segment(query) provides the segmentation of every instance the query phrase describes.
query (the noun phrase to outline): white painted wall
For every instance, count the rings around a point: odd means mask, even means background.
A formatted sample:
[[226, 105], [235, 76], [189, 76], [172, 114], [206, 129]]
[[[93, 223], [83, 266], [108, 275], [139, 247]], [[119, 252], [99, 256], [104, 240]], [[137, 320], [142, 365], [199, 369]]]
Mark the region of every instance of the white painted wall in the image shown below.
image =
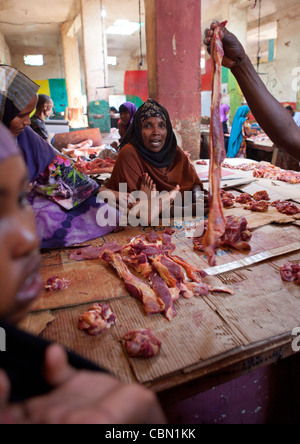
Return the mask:
[[297, 12], [294, 8], [283, 12], [278, 21], [278, 36], [275, 61], [261, 64], [260, 71], [267, 74], [260, 76], [271, 93], [281, 102], [299, 102], [299, 90], [297, 91], [294, 86], [298, 76], [298, 86], [300, 83], [300, 31], [299, 27], [300, 15], [300, 3]]
[[2, 33], [0, 29], [0, 64], [4, 64], [11, 65], [11, 56], [10, 51], [9, 49]]

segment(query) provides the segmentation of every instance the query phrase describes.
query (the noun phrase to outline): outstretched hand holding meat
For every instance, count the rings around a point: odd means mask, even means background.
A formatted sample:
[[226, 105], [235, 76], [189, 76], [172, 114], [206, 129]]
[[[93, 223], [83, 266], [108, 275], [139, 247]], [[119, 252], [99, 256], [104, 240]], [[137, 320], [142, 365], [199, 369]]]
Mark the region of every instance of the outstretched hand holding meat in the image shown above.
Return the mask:
[[[300, 127], [297, 126], [289, 112], [270, 94], [266, 87], [253, 66], [242, 45], [234, 34], [233, 34], [225, 28], [219, 33], [223, 43], [224, 55], [222, 63], [225, 67], [229, 68], [236, 79], [244, 95], [251, 110], [257, 121], [276, 147], [280, 148], [296, 159], [300, 161]], [[213, 34], [218, 22], [214, 21], [209, 28], [205, 30], [204, 44], [206, 45], [209, 53]]]
[[[223, 62], [222, 63], [224, 67], [231, 69], [235, 66], [241, 64], [244, 60], [246, 56], [245, 50], [235, 35], [230, 32], [225, 28], [223, 28], [220, 33], [220, 36], [222, 40], [224, 52]], [[212, 22], [211, 26], [205, 30], [205, 36], [204, 43], [207, 47], [208, 52], [210, 53], [211, 38], [213, 37], [214, 31], [218, 24], [218, 22]]]

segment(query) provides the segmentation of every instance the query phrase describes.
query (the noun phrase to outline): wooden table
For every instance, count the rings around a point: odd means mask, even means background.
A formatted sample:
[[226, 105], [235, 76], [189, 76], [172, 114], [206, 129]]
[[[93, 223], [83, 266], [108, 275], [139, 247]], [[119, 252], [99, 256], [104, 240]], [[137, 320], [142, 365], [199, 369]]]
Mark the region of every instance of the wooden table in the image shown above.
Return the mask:
[[[283, 282], [280, 277], [279, 269], [288, 259], [300, 263], [300, 232], [299, 219], [282, 217], [274, 212], [269, 219], [243, 210], [252, 228], [251, 252], [247, 255], [229, 248], [217, 250], [217, 265], [226, 264], [279, 248], [285, 252], [271, 259], [222, 273], [211, 278], [215, 283], [229, 286], [236, 294], [212, 293], [205, 297], [181, 298], [176, 302], [177, 315], [170, 323], [161, 313], [146, 317], [141, 304], [129, 295], [122, 282], [111, 268], [99, 260], [76, 262], [69, 258], [70, 250], [49, 251], [43, 254], [42, 275], [45, 281], [50, 277], [56, 275], [73, 280], [69, 289], [58, 293], [44, 293], [38, 301], [23, 326], [47, 339], [61, 343], [109, 370], [123, 381], [137, 381], [155, 391], [165, 404], [183, 399], [260, 367], [268, 365], [293, 354], [291, 330], [300, 326], [300, 289], [296, 284]], [[148, 360], [128, 358], [123, 349], [122, 338], [127, 331], [136, 328], [149, 328], [162, 340], [162, 348], [159, 355]], [[78, 317], [90, 307], [93, 302], [107, 302], [117, 317], [117, 324], [98, 337], [91, 337], [77, 329]], [[300, 185], [275, 184], [261, 179], [241, 187], [242, 191], [253, 194], [256, 190], [267, 189], [272, 199], [294, 196], [294, 200], [300, 202]], [[204, 269], [209, 268], [203, 253], [194, 252], [191, 239], [186, 238], [184, 228], [178, 228], [174, 236], [177, 254], [192, 264]], [[125, 245], [129, 238], [152, 230], [148, 228], [130, 228], [91, 242], [95, 246], [113, 240]], [[226, 210], [226, 214], [241, 213], [241, 208]], [[209, 167], [197, 167], [199, 174]], [[248, 174], [252, 173], [237, 171], [235, 175]]]
[[271, 162], [274, 165], [276, 165], [278, 154], [279, 149], [276, 147], [270, 139], [265, 139], [258, 143], [257, 143], [250, 138], [246, 140], [247, 146], [248, 149], [252, 149], [265, 152], [268, 153], [272, 153], [272, 157]]

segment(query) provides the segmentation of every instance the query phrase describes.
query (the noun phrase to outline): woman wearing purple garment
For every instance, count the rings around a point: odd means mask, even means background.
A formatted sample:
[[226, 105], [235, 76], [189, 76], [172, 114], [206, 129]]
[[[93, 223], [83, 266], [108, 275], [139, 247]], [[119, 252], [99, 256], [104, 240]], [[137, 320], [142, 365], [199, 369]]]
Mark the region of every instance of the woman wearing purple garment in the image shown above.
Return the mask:
[[120, 137], [120, 143], [122, 142], [125, 135], [127, 131], [133, 120], [134, 115], [137, 111], [137, 107], [131, 102], [125, 102], [120, 106], [119, 110], [120, 116], [120, 120], [118, 124], [118, 126]]
[[102, 227], [97, 224], [96, 216], [97, 212], [104, 202], [98, 204], [96, 194], [99, 187], [97, 183], [77, 170], [72, 161], [58, 152], [30, 128], [30, 116], [36, 107], [37, 101], [37, 93], [39, 86], [19, 71], [9, 66], [0, 65], [0, 119], [13, 135], [22, 151], [29, 173], [29, 179], [32, 185], [32, 190], [29, 196], [29, 200], [35, 213], [39, 236], [42, 248], [48, 248], [69, 246], [103, 236], [113, 231], [117, 227], [118, 215], [116, 210], [116, 223]]

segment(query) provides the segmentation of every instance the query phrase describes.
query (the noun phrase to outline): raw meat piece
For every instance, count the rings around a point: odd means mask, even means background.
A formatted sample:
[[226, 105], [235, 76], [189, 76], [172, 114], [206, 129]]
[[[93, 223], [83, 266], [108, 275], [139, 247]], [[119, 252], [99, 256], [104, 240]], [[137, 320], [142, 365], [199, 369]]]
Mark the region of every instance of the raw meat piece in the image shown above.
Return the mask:
[[268, 211], [269, 206], [268, 202], [262, 200], [260, 201], [254, 201], [250, 202], [242, 208], [253, 211], [258, 212], [264, 212]]
[[149, 276], [152, 272], [152, 268], [145, 253], [135, 254], [134, 251], [122, 250], [121, 256], [124, 262], [128, 265], [132, 267], [136, 272], [140, 274], [145, 278], [149, 277]]
[[287, 183], [294, 184], [300, 183], [300, 172], [297, 172], [288, 170], [284, 170], [271, 164], [262, 162], [255, 168], [253, 172], [253, 176], [256, 177], [282, 181]]
[[83, 331], [92, 336], [98, 335], [104, 331], [109, 329], [113, 325], [114, 325], [116, 321], [116, 317], [111, 310], [108, 305], [104, 304], [103, 305], [99, 304], [94, 304], [87, 312], [80, 316], [78, 323], [78, 328]]
[[256, 192], [253, 196], [253, 199], [256, 201], [263, 201], [261, 200], [269, 201], [270, 199], [269, 195], [268, 195], [267, 191], [263, 190], [263, 191]]
[[150, 358], [156, 356], [159, 352], [162, 344], [160, 340], [148, 329], [140, 329], [138, 330], [134, 330], [129, 332], [123, 337], [124, 343], [125, 348], [127, 353], [130, 357], [135, 357]]
[[237, 217], [232, 215], [226, 217], [226, 227], [224, 235], [220, 238], [219, 246], [230, 246], [236, 249], [241, 250], [251, 250], [250, 244], [248, 243], [252, 236], [248, 226], [248, 222], [246, 218], [242, 216], [243, 217]]
[[210, 287], [211, 286], [206, 285], [208, 284], [195, 282], [191, 282], [186, 284], [187, 289], [193, 293], [193, 295], [198, 296], [207, 296], [211, 290]]
[[152, 288], [164, 303], [165, 304], [164, 313], [167, 319], [171, 321], [176, 314], [176, 311], [174, 307], [173, 302], [179, 298], [179, 291], [175, 295], [170, 289], [167, 285], [165, 281], [163, 280], [159, 274], [152, 272], [149, 278], [152, 284]]
[[171, 251], [174, 251], [176, 247], [172, 240], [172, 236], [164, 232], [162, 233], [151, 232], [146, 235], [141, 235], [131, 239], [130, 243], [124, 248], [128, 250], [130, 247], [137, 254], [143, 253], [147, 255], [147, 257], [159, 254], [164, 254]]
[[251, 195], [247, 193], [244, 193], [240, 194], [240, 195], [236, 197], [235, 201], [238, 203], [244, 204], [252, 201], [253, 200]]
[[118, 253], [114, 254], [108, 250], [104, 250], [100, 257], [102, 259], [109, 263], [117, 272], [120, 278], [124, 280], [125, 287], [132, 296], [142, 302], [146, 315], [149, 315], [155, 313], [160, 313], [165, 309], [165, 305], [161, 299], [160, 299], [149, 285], [132, 274], [127, 267]]
[[204, 278], [208, 275], [205, 271], [198, 268], [188, 263], [181, 258], [177, 256], [173, 255], [169, 255], [170, 258], [175, 262], [184, 268], [186, 272], [188, 278], [192, 280], [193, 282], [202, 283], [202, 278]]
[[235, 169], [238, 170], [247, 171], [254, 170], [255, 167], [256, 169], [257, 163], [257, 162], [246, 163], [238, 165], [231, 165], [225, 162], [223, 162], [222, 165], [223, 168]]
[[[222, 237], [218, 240], [217, 245], [218, 247], [225, 246], [229, 246], [239, 250], [252, 250], [249, 241], [252, 236], [248, 226], [248, 223], [245, 217], [237, 217], [232, 215], [226, 217], [226, 226], [225, 231]], [[203, 234], [201, 237], [195, 238], [193, 240], [194, 245], [194, 249], [199, 251], [203, 251]], [[204, 226], [204, 230], [208, 229], [207, 228], [207, 221], [205, 221]]]
[[93, 161], [87, 161], [80, 157], [78, 157], [77, 161], [75, 164], [76, 168], [83, 173], [87, 175], [89, 174], [93, 174], [110, 173], [113, 171], [116, 161], [115, 159], [108, 158], [104, 159], [100, 159], [98, 158]]
[[120, 252], [122, 250], [122, 246], [118, 245], [117, 242], [112, 242], [96, 247], [90, 246], [82, 248], [77, 249], [71, 252], [70, 257], [70, 259], [77, 261], [90, 260], [100, 259], [99, 258], [102, 252], [106, 249], [110, 250], [114, 253]]
[[233, 207], [233, 206], [235, 202], [235, 198], [233, 194], [229, 192], [227, 192], [223, 190], [221, 190], [221, 198], [223, 206], [223, 207], [228, 208]]
[[71, 282], [71, 280], [67, 280], [62, 278], [57, 277], [53, 277], [48, 279], [46, 285], [45, 284], [45, 289], [51, 292], [56, 291], [64, 290], [68, 288]]
[[224, 235], [226, 224], [226, 220], [223, 212], [223, 208], [220, 191], [221, 191], [221, 166], [226, 156], [223, 131], [220, 119], [221, 89], [222, 67], [222, 61], [224, 54], [223, 46], [220, 34], [226, 23], [222, 23], [215, 28], [211, 45], [212, 67], [212, 101], [211, 114], [210, 137], [209, 146], [210, 156], [209, 179], [209, 212], [208, 227], [203, 239], [203, 248], [208, 257], [208, 261], [211, 266], [216, 265], [215, 250], [219, 240]]
[[179, 283], [184, 282], [184, 276], [182, 270], [179, 265], [174, 262], [166, 257], [161, 255], [154, 258], [152, 263], [154, 267], [170, 288], [171, 287], [175, 287]]
[[300, 210], [294, 203], [286, 201], [278, 200], [273, 202], [272, 201], [271, 205], [276, 207], [277, 211], [278, 211], [283, 214], [292, 215], [300, 213]]
[[287, 262], [287, 263], [283, 265], [280, 269], [280, 272], [282, 280], [289, 282], [291, 282], [295, 281], [296, 284], [300, 284], [300, 266], [299, 264], [295, 264], [291, 262]]

